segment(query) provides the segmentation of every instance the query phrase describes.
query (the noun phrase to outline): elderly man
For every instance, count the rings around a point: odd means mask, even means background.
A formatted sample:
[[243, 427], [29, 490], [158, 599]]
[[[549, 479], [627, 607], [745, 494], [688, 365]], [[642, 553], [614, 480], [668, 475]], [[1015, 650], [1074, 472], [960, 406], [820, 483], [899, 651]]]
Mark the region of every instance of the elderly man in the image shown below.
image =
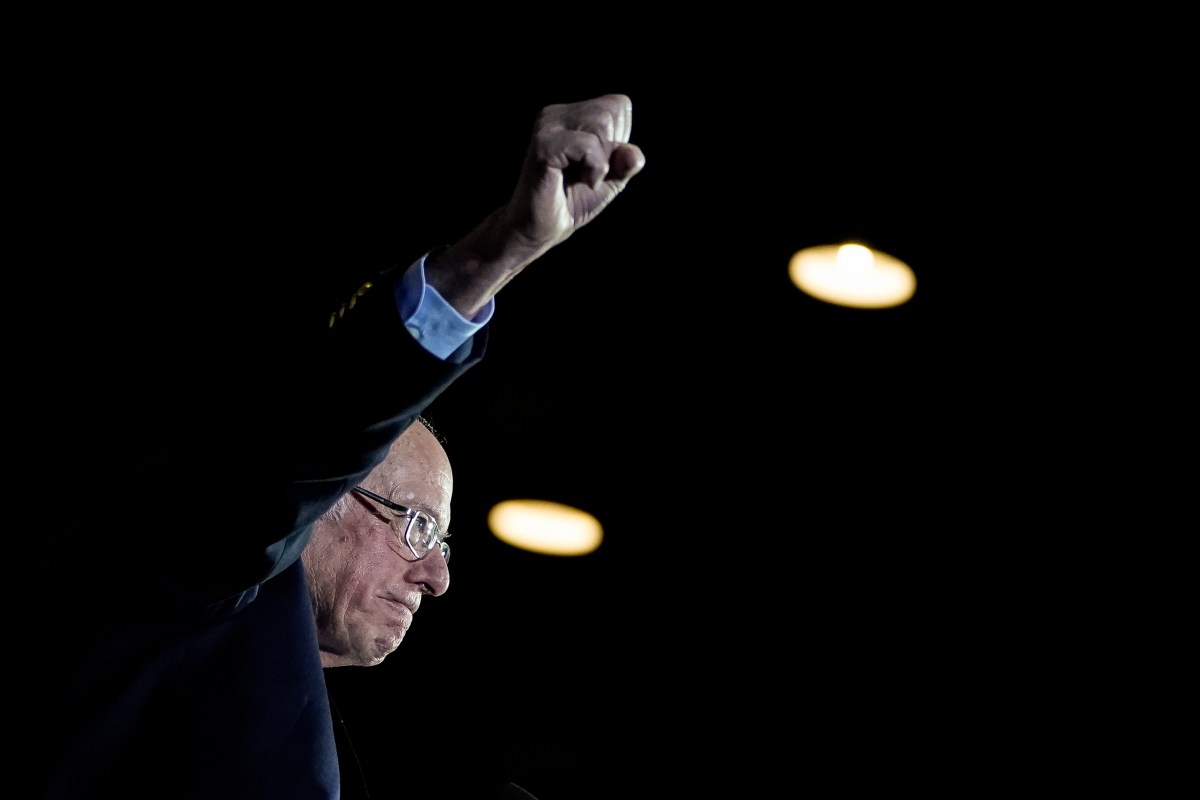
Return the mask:
[[[141, 291], [108, 299], [106, 275], [91, 276], [85, 309], [93, 313], [70, 341], [93, 346], [101, 379], [76, 385], [83, 422], [65, 415], [59, 423], [74, 474], [59, 484], [48, 550], [54, 554], [54, 596], [43, 637], [54, 644], [47, 694], [57, 702], [39, 746], [46, 760], [36, 798], [339, 798], [342, 784], [323, 666], [378, 664], [399, 645], [423, 599], [445, 592], [448, 582], [451, 471], [438, 439], [417, 420], [450, 383], [482, 358], [497, 292], [543, 253], [569, 237], [607, 207], [645, 162], [630, 140], [632, 104], [623, 94], [545, 107], [537, 118], [515, 188], [502, 206], [446, 249], [435, 249], [405, 268], [388, 269], [328, 307], [289, 341], [287, 292], [248, 282], [222, 305], [203, 303], [212, 271], [271, 252], [271, 230], [261, 242], [214, 241], [207, 225], [226, 216], [222, 205], [203, 202], [194, 237], [156, 255], [157, 274], [126, 285]], [[114, 224], [133, 225], [141, 218], [114, 213]], [[105, 254], [112, 276], [124, 252]], [[190, 198], [152, 196], [158, 206]]]

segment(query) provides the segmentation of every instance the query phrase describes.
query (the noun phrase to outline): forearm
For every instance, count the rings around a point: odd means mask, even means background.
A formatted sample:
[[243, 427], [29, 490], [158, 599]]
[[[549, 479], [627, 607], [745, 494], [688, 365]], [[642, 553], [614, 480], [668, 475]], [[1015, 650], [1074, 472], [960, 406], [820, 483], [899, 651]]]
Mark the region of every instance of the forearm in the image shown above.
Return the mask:
[[425, 280], [465, 318], [473, 319], [511, 279], [544, 253], [548, 246], [531, 241], [516, 232], [518, 228], [507, 218], [508, 210], [501, 208], [491, 214], [468, 234], [453, 245], [429, 255], [425, 263]]

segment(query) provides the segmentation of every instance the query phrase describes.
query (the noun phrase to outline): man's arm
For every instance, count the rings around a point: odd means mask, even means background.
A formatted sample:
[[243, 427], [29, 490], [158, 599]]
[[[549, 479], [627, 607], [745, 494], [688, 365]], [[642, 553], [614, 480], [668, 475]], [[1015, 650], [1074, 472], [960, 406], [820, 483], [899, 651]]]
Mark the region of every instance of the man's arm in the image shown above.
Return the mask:
[[[461, 322], [489, 319], [496, 294], [524, 268], [600, 214], [645, 165], [642, 150], [631, 143], [632, 103], [626, 95], [611, 94], [578, 103], [548, 105], [537, 116], [515, 188], [508, 201], [448, 248], [433, 251], [423, 261], [425, 284], [449, 305], [434, 304], [435, 313], [462, 317], [454, 327], [462, 341], [453, 351], [442, 336], [440, 350], [431, 350], [409, 322], [405, 306], [417, 307], [410, 295], [425, 288], [410, 279], [420, 263], [403, 272], [393, 269], [376, 285], [366, 284], [342, 305], [331, 320], [328, 362], [332, 365], [370, 353], [392, 368], [372, 369], [369, 391], [335, 392], [315, 399], [325, 407], [297, 418], [297, 430], [287, 440], [293, 483], [303, 487], [308, 500], [301, 522], [308, 522], [380, 462], [391, 441], [461, 374], [484, 356], [486, 328], [473, 336]], [[411, 338], [416, 338], [429, 356], [414, 356]], [[330, 479], [321, 474], [338, 464]]]
[[632, 102], [623, 94], [610, 94], [582, 102], [546, 106], [537, 118], [515, 190], [507, 203], [495, 211], [458, 242], [426, 259], [426, 277], [432, 287], [468, 320], [474, 318], [510, 280], [549, 249], [561, 243], [603, 211], [646, 164], [641, 149], [629, 141], [632, 127]]

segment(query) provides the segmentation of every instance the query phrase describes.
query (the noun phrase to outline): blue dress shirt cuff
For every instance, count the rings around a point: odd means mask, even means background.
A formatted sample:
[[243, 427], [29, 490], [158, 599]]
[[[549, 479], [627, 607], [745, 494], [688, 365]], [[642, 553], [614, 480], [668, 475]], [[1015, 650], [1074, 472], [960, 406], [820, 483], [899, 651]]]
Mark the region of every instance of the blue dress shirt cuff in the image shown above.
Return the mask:
[[424, 269], [427, 253], [411, 265], [395, 285], [396, 305], [406, 328], [427, 351], [444, 360], [453, 354], [491, 319], [495, 308], [494, 298], [472, 319], [467, 319], [457, 312], [435, 289], [426, 283]]

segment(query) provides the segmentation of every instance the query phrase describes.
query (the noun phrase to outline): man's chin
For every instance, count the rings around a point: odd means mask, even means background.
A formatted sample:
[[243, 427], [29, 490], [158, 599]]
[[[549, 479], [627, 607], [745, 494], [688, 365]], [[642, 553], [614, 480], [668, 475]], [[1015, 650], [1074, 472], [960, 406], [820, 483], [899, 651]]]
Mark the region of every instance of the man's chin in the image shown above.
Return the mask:
[[384, 659], [398, 648], [403, 638], [403, 633], [397, 636], [391, 636], [379, 637], [374, 640], [374, 646], [371, 652], [372, 659], [368, 666], [372, 666], [383, 662]]

